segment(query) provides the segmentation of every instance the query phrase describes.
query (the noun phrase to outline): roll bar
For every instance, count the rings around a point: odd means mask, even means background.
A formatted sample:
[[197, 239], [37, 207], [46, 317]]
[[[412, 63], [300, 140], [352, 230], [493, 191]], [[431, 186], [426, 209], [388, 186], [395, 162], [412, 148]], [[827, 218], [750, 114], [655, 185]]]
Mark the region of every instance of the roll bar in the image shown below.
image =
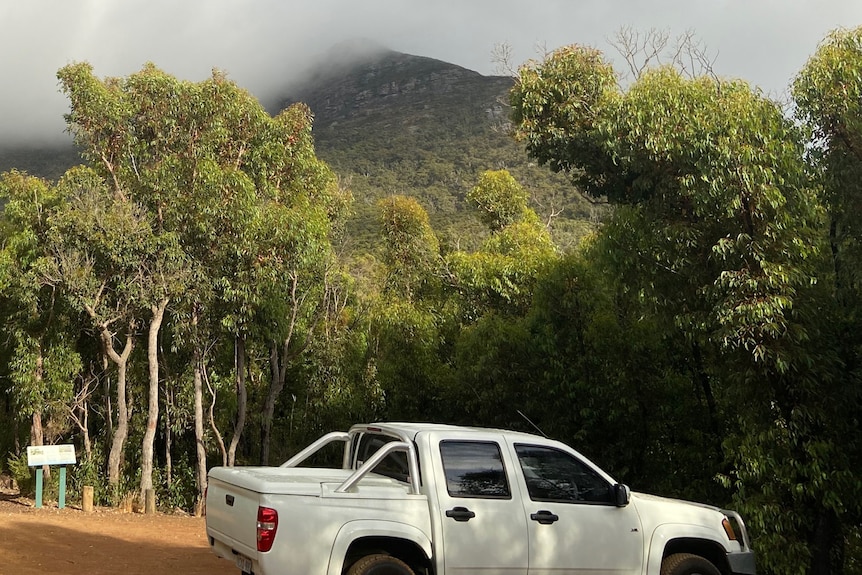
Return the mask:
[[[345, 443], [350, 441], [350, 435], [345, 432], [331, 432], [321, 437], [292, 457], [283, 463], [280, 467], [296, 467], [325, 446], [336, 441], [340, 441]], [[348, 467], [349, 454], [346, 448], [343, 463], [344, 467]]]
[[400, 441], [396, 441], [387, 443], [381, 447], [358, 469], [351, 474], [340, 486], [335, 489], [335, 493], [345, 493], [355, 486], [363, 477], [372, 471], [385, 457], [394, 452], [404, 451], [407, 455], [410, 485], [412, 494], [420, 494], [418, 466], [418, 461], [414, 447], [411, 443]]
[[[382, 460], [391, 453], [400, 451], [407, 453], [409, 480], [412, 494], [420, 494], [420, 489], [418, 460], [413, 443], [404, 441], [394, 441], [385, 444], [379, 449], [341, 484], [335, 489], [335, 493], [345, 493], [354, 487], [364, 476], [373, 471]], [[351, 441], [351, 434], [344, 432], [331, 432], [321, 437], [279, 466], [282, 467], [296, 467], [322, 448], [331, 443], [338, 441], [345, 443]], [[347, 469], [351, 468], [350, 451], [346, 445], [343, 459], [342, 468]]]

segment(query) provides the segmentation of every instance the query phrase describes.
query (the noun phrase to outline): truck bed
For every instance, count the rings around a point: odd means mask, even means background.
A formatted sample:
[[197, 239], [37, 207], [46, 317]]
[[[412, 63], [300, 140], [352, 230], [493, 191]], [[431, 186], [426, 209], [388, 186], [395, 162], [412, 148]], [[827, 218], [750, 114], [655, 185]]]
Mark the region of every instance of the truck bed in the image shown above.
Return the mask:
[[[242, 569], [244, 560], [251, 561], [254, 570], [267, 572], [266, 565], [290, 563], [297, 573], [322, 572], [319, 564], [325, 565], [341, 529], [360, 515], [367, 521], [403, 522], [415, 525], [430, 537], [430, 524], [427, 496], [410, 494], [410, 485], [372, 472], [366, 476], [348, 494], [334, 491], [353, 473], [349, 470], [322, 468], [246, 467], [236, 468], [216, 467], [210, 471], [207, 498], [207, 533], [213, 550], [219, 555], [234, 562]], [[260, 506], [278, 510], [278, 525], [275, 542], [270, 552], [262, 553], [257, 551], [257, 513]], [[326, 541], [326, 548], [320, 547]]]

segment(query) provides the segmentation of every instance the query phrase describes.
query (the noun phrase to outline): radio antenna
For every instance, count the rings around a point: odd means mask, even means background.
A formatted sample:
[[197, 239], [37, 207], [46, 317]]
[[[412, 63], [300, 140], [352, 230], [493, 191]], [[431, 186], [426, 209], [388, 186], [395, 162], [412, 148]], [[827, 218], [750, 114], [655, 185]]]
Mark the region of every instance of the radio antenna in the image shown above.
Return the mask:
[[543, 437], [548, 438], [548, 436], [528, 417], [520, 410], [516, 410], [517, 413], [532, 426], [535, 430], [539, 432]]

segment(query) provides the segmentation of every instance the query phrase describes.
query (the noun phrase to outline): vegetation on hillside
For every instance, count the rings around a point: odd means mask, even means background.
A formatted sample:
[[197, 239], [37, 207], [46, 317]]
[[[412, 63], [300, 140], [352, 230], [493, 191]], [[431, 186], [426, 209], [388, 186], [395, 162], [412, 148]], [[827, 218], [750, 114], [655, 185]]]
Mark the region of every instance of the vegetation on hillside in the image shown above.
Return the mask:
[[58, 180], [67, 169], [81, 162], [81, 156], [71, 141], [65, 144], [61, 143], [34, 145], [15, 145], [8, 142], [0, 146], [0, 173], [15, 169], [53, 181]]
[[436, 60], [381, 50], [333, 71], [326, 71], [306, 80], [289, 101], [305, 101], [315, 114], [315, 144], [318, 152], [351, 188], [355, 197], [354, 216], [348, 224], [351, 251], [363, 252], [378, 248], [376, 202], [383, 197], [398, 194], [416, 198], [426, 210], [445, 245], [476, 248], [486, 232], [463, 201], [481, 171], [489, 169], [506, 169], [530, 191], [532, 205], [549, 227], [558, 247], [572, 250], [583, 236], [592, 230], [607, 210], [603, 200], [587, 201], [565, 177], [542, 169], [524, 155], [522, 147], [511, 138], [510, 112], [507, 95], [514, 81], [509, 77], [488, 77]]

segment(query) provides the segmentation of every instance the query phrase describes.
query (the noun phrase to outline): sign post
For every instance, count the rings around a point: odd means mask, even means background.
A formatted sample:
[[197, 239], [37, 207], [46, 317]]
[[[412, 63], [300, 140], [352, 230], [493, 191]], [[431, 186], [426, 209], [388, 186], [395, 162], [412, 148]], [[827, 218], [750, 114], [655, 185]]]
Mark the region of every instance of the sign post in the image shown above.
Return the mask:
[[66, 465], [77, 463], [74, 445], [68, 444], [62, 445], [34, 446], [28, 446], [27, 450], [28, 462], [28, 467], [39, 467], [36, 471], [36, 508], [42, 508], [43, 484], [43, 473], [42, 466], [60, 465], [58, 507], [62, 509], [65, 505], [66, 479]]

